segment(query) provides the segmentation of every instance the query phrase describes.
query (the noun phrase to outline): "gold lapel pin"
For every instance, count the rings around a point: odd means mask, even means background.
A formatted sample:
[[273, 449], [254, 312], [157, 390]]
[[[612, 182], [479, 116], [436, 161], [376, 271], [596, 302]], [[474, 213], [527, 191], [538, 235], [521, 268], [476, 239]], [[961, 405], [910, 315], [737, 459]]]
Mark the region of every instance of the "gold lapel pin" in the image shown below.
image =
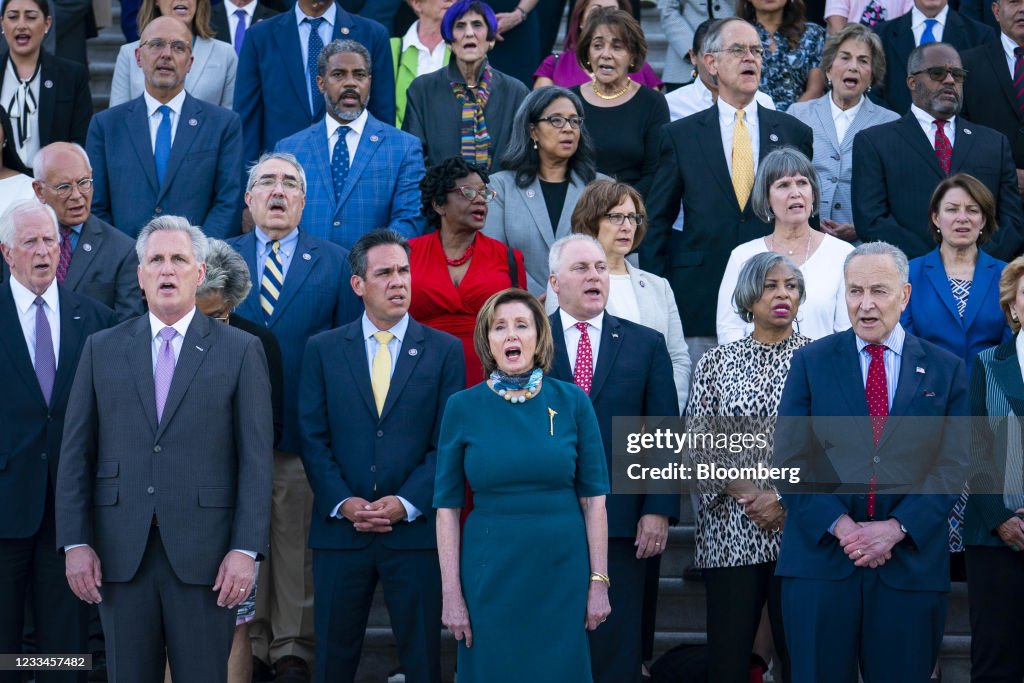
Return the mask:
[[554, 435], [553, 430], [553, 421], [554, 417], [558, 413], [550, 407], [548, 407], [549, 417], [549, 432], [552, 437]]

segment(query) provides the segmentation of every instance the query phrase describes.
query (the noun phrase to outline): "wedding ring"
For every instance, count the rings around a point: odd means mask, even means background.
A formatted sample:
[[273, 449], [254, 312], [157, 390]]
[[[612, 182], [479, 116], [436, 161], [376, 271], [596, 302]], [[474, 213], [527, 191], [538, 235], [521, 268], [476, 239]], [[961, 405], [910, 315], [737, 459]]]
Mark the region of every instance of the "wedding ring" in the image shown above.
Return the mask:
[[239, 592], [245, 592], [245, 589], [241, 587], [237, 590], [239, 590]]

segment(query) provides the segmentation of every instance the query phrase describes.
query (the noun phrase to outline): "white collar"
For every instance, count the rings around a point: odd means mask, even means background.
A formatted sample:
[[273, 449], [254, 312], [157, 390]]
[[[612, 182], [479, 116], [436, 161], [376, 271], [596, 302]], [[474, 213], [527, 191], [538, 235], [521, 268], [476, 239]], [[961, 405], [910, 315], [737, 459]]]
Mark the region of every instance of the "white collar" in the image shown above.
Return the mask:
[[[11, 290], [16, 307], [21, 315], [25, 315], [34, 304], [37, 295], [23, 285], [12, 275], [9, 279]], [[55, 278], [41, 296], [48, 307], [54, 311], [58, 311], [58, 304], [59, 298], [56, 278]]]
[[242, 6], [238, 6], [231, 2], [226, 1], [223, 3], [225, 11], [228, 16], [234, 15], [237, 10], [242, 10], [251, 18], [254, 14], [255, 9], [258, 3], [258, 0], [249, 0], [251, 1]]
[[[719, 96], [717, 103], [721, 125], [727, 124], [731, 125], [735, 120], [738, 109], [734, 107]], [[756, 98], [743, 108], [745, 115], [744, 119], [747, 124], [753, 125], [757, 125], [758, 121], [758, 106]]]
[[859, 111], [862, 107], [866, 98], [863, 94], [857, 104], [846, 110], [842, 110], [836, 105], [834, 100], [829, 92], [828, 99], [833, 120], [836, 120], [841, 117], [846, 117], [848, 121], [853, 121]]
[[[938, 119], [915, 105], [911, 105], [911, 111], [919, 123], [925, 127], [929, 127]], [[943, 129], [946, 131], [955, 128], [956, 117], [955, 116], [948, 119], [948, 125]]]
[[1016, 60], [1016, 57], [1014, 52], [1017, 47], [1019, 47], [1018, 44], [1005, 34], [1001, 32], [1000, 34], [1000, 38], [1003, 49], [1009, 59]]
[[341, 123], [329, 114], [325, 115], [328, 139], [332, 138], [336, 130], [343, 125], [348, 126], [352, 132], [356, 133], [358, 137], [361, 137], [368, 119], [368, 109], [364, 109], [356, 119], [347, 123]]
[[[336, 5], [332, 2], [324, 14], [319, 17], [324, 19], [331, 28], [335, 26], [337, 15], [337, 10]], [[301, 10], [300, 6], [297, 2], [295, 5], [295, 11], [297, 22], [301, 27], [303, 20], [307, 18], [311, 20], [317, 18], [306, 14]]]
[[[194, 305], [183, 317], [170, 326], [174, 328], [177, 333], [184, 338], [191, 323], [196, 313], [197, 309]], [[156, 339], [158, 334], [164, 328], [169, 326], [160, 320], [150, 311], [148, 315], [151, 331], [151, 340]]]
[[[401, 345], [404, 341], [409, 323], [410, 317], [407, 312], [401, 320], [386, 331], [394, 335]], [[368, 317], [364, 310], [361, 320], [362, 332], [364, 340], [370, 339], [374, 333], [381, 331]]]
[[563, 330], [564, 333], [572, 328], [578, 323], [582, 322], [587, 323], [595, 328], [600, 333], [602, 326], [604, 316], [604, 312], [596, 317], [589, 320], [578, 320], [569, 314], [563, 309], [559, 307], [559, 312]]
[[401, 49], [403, 52], [410, 47], [415, 47], [418, 51], [430, 53], [431, 52], [422, 42], [418, 36], [419, 19], [416, 19], [402, 38]]
[[935, 19], [939, 25], [945, 27], [949, 9], [948, 4], [934, 17], [927, 17], [914, 5], [911, 9], [911, 18], [912, 28], [916, 29], [924, 24], [927, 19]]
[[[184, 88], [168, 102], [166, 104], [175, 114], [180, 116], [183, 105], [186, 95]], [[143, 96], [146, 104], [148, 117], [152, 117], [157, 111], [162, 104], [147, 91], [144, 89]]]

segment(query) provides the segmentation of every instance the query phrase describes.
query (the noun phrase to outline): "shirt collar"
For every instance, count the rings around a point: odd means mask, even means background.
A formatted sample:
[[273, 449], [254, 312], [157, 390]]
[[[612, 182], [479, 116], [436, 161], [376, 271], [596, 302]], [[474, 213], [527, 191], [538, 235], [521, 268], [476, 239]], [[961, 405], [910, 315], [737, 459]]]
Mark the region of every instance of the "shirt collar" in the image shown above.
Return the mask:
[[[719, 97], [717, 103], [719, 111], [720, 123], [723, 125], [732, 125], [735, 121], [737, 109]], [[755, 98], [743, 109], [745, 113], [745, 122], [750, 125], [757, 125], [758, 119], [758, 106]]]
[[949, 9], [948, 4], [934, 17], [927, 17], [914, 5], [911, 9], [911, 16], [912, 28], [915, 29], [923, 25], [927, 19], [932, 18], [936, 20], [939, 25], [945, 27], [945, 26]]
[[[882, 344], [901, 357], [906, 336], [905, 332], [901, 325], [897, 323], [886, 340]], [[860, 337], [855, 335], [856, 342], [858, 353], [863, 352], [864, 348], [869, 345], [869, 342], [863, 341]]]
[[368, 110], [364, 108], [358, 117], [351, 122], [343, 123], [339, 122], [333, 117], [328, 114], [325, 117], [327, 129], [328, 139], [332, 138], [336, 130], [343, 125], [347, 126], [361, 138], [368, 116]]
[[256, 7], [258, 3], [258, 0], [249, 0], [251, 1], [241, 7], [229, 2], [224, 2], [225, 11], [229, 16], [234, 15], [235, 12], [240, 9], [244, 11], [249, 17], [253, 16]]
[[1015, 61], [1016, 57], [1014, 52], [1018, 45], [1017, 43], [1010, 38], [1004, 33], [1000, 32], [1000, 37], [1001, 43], [1005, 53], [1010, 60]]
[[[931, 126], [937, 118], [925, 111], [919, 108], [915, 105], [911, 105], [911, 111], [921, 125], [927, 127]], [[956, 118], [955, 116], [948, 119], [948, 125], [943, 129], [948, 132], [951, 128], [955, 127], [955, 122]]]
[[860, 109], [863, 105], [865, 97], [862, 95], [856, 105], [846, 110], [844, 110], [838, 107], [830, 94], [829, 93], [828, 100], [830, 105], [833, 121], [837, 120], [841, 117], [845, 117], [849, 121], [853, 121]]
[[578, 320], [569, 314], [563, 309], [559, 308], [560, 317], [562, 324], [563, 332], [567, 331], [575, 326], [578, 322], [585, 322], [594, 327], [600, 332], [602, 328], [604, 313], [601, 314], [590, 320]]
[[[296, 228], [279, 240], [281, 249], [289, 250], [298, 241], [299, 228]], [[258, 225], [254, 229], [254, 233], [261, 248], [265, 250], [269, 248], [269, 245], [272, 240]]]
[[[407, 312], [401, 320], [389, 329], [387, 331], [393, 334], [400, 344], [403, 342], [409, 323], [409, 316]], [[381, 330], [372, 323], [365, 312], [361, 316], [362, 331], [364, 340], [369, 340], [373, 334]]]
[[[15, 277], [11, 276], [9, 279], [11, 289], [15, 304], [20, 314], [25, 315], [34, 304], [37, 295], [20, 283]], [[48, 307], [54, 311], [58, 311], [58, 302], [59, 298], [56, 278], [55, 278], [41, 296]]]
[[401, 49], [403, 52], [409, 47], [413, 47], [422, 52], [431, 52], [420, 40], [418, 36], [418, 30], [419, 20], [416, 19], [402, 38]]
[[84, 224], [70, 225], [66, 226], [60, 223], [60, 227], [69, 229], [77, 235], [81, 235], [83, 228]]
[[1015, 346], [1018, 359], [1024, 359], [1024, 335], [1019, 332], [1016, 335]]
[[[172, 111], [176, 115], [180, 115], [186, 95], [186, 92], [183, 88], [179, 93], [166, 104]], [[163, 104], [149, 94], [149, 92], [144, 90], [143, 95], [146, 104], [148, 117], [152, 117], [156, 113], [158, 108]]]
[[[335, 4], [331, 3], [325, 13], [320, 18], [324, 19], [328, 25], [332, 28], [332, 34], [336, 19], [337, 9]], [[304, 19], [312, 19], [317, 18], [306, 14], [301, 10], [300, 5], [296, 3], [295, 8], [296, 18], [299, 25], [301, 25]]]
[[[178, 335], [184, 337], [196, 313], [197, 309], [194, 305], [187, 313], [170, 327], [174, 328]], [[160, 331], [165, 327], [169, 327], [164, 322], [160, 320], [150, 311], [148, 314], [151, 330], [151, 340], [155, 340]]]

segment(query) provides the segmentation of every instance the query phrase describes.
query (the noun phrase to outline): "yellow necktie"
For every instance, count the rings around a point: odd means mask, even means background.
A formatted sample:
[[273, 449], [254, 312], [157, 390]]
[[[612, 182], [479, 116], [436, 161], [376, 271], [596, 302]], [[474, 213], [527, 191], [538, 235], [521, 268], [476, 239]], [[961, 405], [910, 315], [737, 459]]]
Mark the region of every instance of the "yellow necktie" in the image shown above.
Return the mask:
[[754, 173], [753, 154], [749, 131], [745, 124], [745, 111], [737, 110], [733, 136], [732, 159], [732, 182], [740, 208], [744, 211], [754, 184]]
[[379, 331], [373, 334], [379, 345], [372, 362], [371, 373], [371, 384], [378, 415], [380, 415], [386, 399], [389, 388], [391, 375], [391, 355], [387, 345], [395, 337], [391, 332]]

